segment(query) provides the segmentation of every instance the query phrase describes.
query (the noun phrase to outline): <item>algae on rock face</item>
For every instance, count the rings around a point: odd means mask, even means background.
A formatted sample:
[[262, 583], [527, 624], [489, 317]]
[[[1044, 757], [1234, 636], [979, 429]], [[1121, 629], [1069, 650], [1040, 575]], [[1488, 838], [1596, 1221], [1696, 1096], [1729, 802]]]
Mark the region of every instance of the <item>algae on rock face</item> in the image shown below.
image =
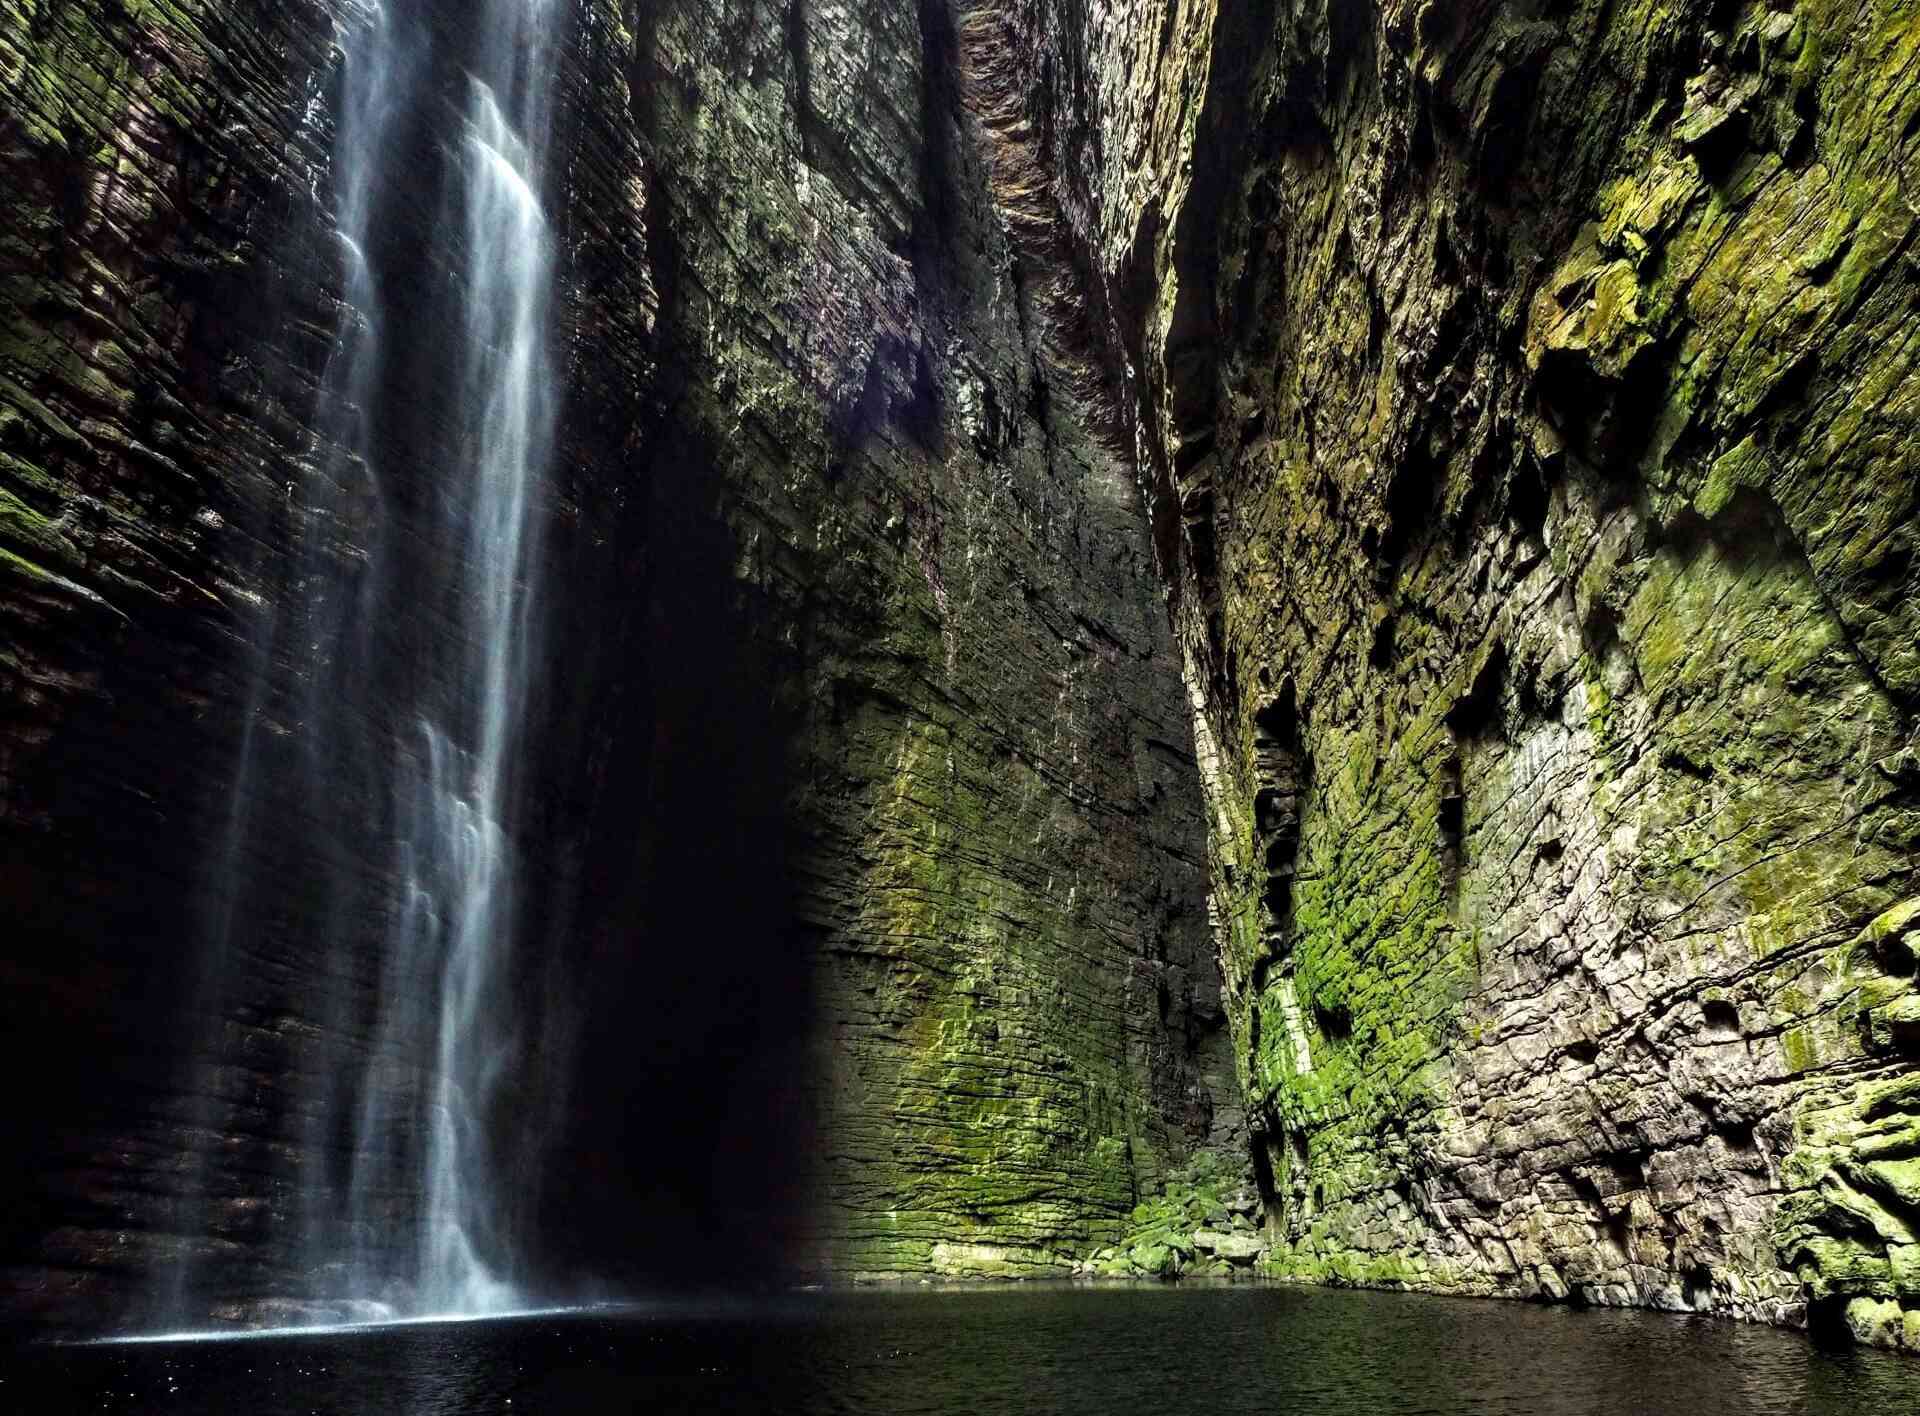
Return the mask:
[[[1205, 909], [1203, 826], [1176, 659], [1128, 463], [1087, 428], [1069, 365], [1031, 316], [1036, 290], [1059, 283], [994, 210], [992, 157], [964, 104], [958, 18], [942, 6], [574, 2], [558, 52], [553, 214], [567, 383], [553, 472], [534, 497], [556, 567], [539, 728], [522, 762], [540, 851], [522, 870], [545, 977], [590, 1024], [557, 1142], [612, 1159], [553, 1169], [529, 1246], [565, 1271], [696, 1245], [702, 1271], [743, 1262], [852, 1275], [1065, 1273], [1194, 1152], [1237, 1142], [1240, 1114]], [[0, 219], [0, 657], [0, 833], [23, 926], [7, 1033], [20, 1071], [69, 1054], [37, 1014], [54, 997], [86, 1045], [66, 1090], [9, 1117], [10, 1153], [53, 1155], [0, 1235], [8, 1294], [49, 1319], [152, 1321], [153, 1275], [192, 1264], [226, 1312], [290, 1301], [312, 1281], [290, 1259], [320, 1126], [304, 1124], [293, 1081], [367, 1045], [361, 983], [382, 976], [372, 942], [340, 975], [359, 1003], [319, 1017], [308, 882], [316, 864], [222, 813], [248, 760], [303, 752], [316, 667], [294, 651], [302, 545], [353, 570], [376, 529], [430, 557], [449, 549], [405, 527], [437, 430], [382, 418], [383, 497], [315, 518], [305, 491], [339, 461], [315, 443], [314, 392], [347, 328], [326, 165], [340, 40], [365, 9], [355, 0], [0, 1], [0, 162], [21, 198]], [[206, 862], [225, 840], [259, 904], [217, 989], [196, 995], [191, 965], [223, 910]], [[366, 256], [416, 290], [450, 267], [427, 215], [383, 224]], [[452, 64], [465, 18], [452, 0], [419, 0], [433, 63]], [[307, 803], [241, 790], [241, 812], [302, 821]]]
[[1081, 1253], [1118, 1235], [1138, 1197], [1195, 1149], [1228, 1142], [1239, 1120], [1204, 912], [1203, 846], [1176, 666], [1128, 470], [1085, 430], [1028, 307], [1037, 269], [990, 205], [993, 168], [966, 111], [954, 24], [942, 6], [752, 6], [740, 46], [713, 45], [724, 7], [688, 0], [651, 9], [636, 30], [636, 93], [656, 178], [654, 211], [676, 263], [662, 273], [662, 337], [686, 384], [675, 414], [736, 547], [789, 720], [790, 854], [819, 1030], [805, 1089], [822, 1152], [810, 1181], [819, 1202], [805, 1245], [812, 1262], [841, 1276], [1023, 1276], [1068, 1272]]
[[[950, 5], [578, 1], [562, 86], [569, 400], [549, 510], [570, 596], [557, 610], [552, 739], [537, 757], [554, 867], [538, 908], [618, 1006], [654, 1007], [648, 959], [692, 954], [768, 1051], [713, 1085], [753, 1104], [804, 1217], [781, 1213], [782, 1259], [848, 1276], [1234, 1273], [1637, 1305], [1842, 1326], [1873, 1342], [1920, 1347], [1920, 1250], [1909, 1227], [1920, 1164], [1920, 476], [1916, 475], [1920, 17], [1882, 0], [1576, 0], [1567, 6], [972, 0]], [[0, 1255], [31, 1302], [98, 1306], [174, 1245], [183, 1090], [148, 1087], [147, 1013], [184, 1007], [172, 969], [199, 929], [194, 843], [214, 838], [238, 740], [297, 744], [290, 661], [251, 702], [242, 647], [278, 605], [317, 370], [343, 317], [324, 234], [325, 79], [343, 6], [223, 0], [0, 2], [0, 166], [18, 197], [0, 224], [0, 804], [24, 998], [91, 998], [79, 1120], [30, 1098], [7, 1140], [63, 1147]], [[304, 958], [291, 925], [263, 939], [260, 989], [225, 1018], [217, 1067], [234, 1167], [215, 1243], [256, 1290], [271, 1291], [286, 1076], [337, 1046], [300, 1015]], [[601, 1039], [589, 1060], [611, 1114], [633, 1099], [609, 1079], [671, 1067], [636, 1032]], [[17, 1071], [61, 1041], [16, 1010]], [[265, 860], [293, 919], [300, 863]]]
[[1891, 934], [1920, 877], [1915, 429], [1913, 124], [1920, 25], [1910, 8], [1855, 0], [1688, 11], [1640, 3], [1462, 10], [1385, 1], [1348, 7], [1178, 5], [1167, 56], [1142, 70], [1143, 6], [1070, 16], [1051, 54], [1118, 133], [1079, 128], [1094, 160], [1048, 171], [1073, 249], [1130, 302], [1113, 336], [1126, 366], [1111, 394], [1136, 422], [1209, 798], [1216, 935], [1279, 1275], [1712, 1311], [1797, 1323], [1825, 1310], [1886, 1341], [1913, 1306], [1898, 1198], [1914, 1148], [1908, 1097], [1915, 1066], [1907, 954], [1855, 942]]

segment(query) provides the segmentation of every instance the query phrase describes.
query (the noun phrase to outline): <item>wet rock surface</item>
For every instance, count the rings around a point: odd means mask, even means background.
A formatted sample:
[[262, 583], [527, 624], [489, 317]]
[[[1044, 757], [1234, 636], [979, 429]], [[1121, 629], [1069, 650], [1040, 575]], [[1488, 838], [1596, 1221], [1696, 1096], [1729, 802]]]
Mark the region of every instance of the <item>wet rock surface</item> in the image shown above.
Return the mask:
[[[1061, 1273], [1192, 1150], [1234, 1133], [1239, 1111], [1204, 904], [1204, 845], [1178, 670], [1128, 466], [1086, 437], [1029, 325], [1032, 282], [995, 213], [942, 8], [579, 4], [569, 8], [556, 153], [567, 396], [542, 512], [554, 583], [520, 840], [525, 988], [545, 990], [552, 1029], [515, 1040], [517, 1080], [500, 1115], [499, 1163], [523, 1177], [521, 1223], [552, 1274], [641, 1278], [750, 1269], [882, 1275]], [[359, 7], [9, 3], [0, 15], [0, 150], [14, 191], [0, 250], [9, 334], [0, 361], [0, 611], [8, 625], [0, 743], [9, 1063], [58, 1080], [8, 1113], [1, 1259], [9, 1313], [68, 1324], [257, 1321], [340, 1307], [327, 1273], [302, 1268], [298, 1237], [353, 1159], [307, 1099], [316, 1077], [358, 1075], [373, 1038], [384, 917], [400, 893], [381, 843], [329, 836], [330, 796], [380, 785], [300, 776], [304, 703], [339, 669], [302, 650], [299, 567], [411, 538], [447, 433], [424, 411], [376, 434], [398, 488], [388, 506], [318, 495], [331, 455], [313, 415], [329, 356], [347, 327], [326, 164], [339, 53]], [[380, 268], [424, 290], [451, 239], [424, 218], [381, 233]], [[320, 877], [346, 879], [368, 946], [344, 961], [319, 948]], [[391, 379], [426, 365], [404, 348], [434, 335], [401, 307]], [[458, 15], [429, 5], [437, 56], [457, 78]], [[374, 1221], [399, 1229], [419, 1196], [395, 1191]], [[423, 190], [441, 156], [416, 134]], [[236, 833], [236, 813], [284, 829]], [[404, 1067], [373, 1084], [418, 1088]]]
[[1010, 241], [957, 64], [955, 20], [942, 6], [689, 4], [637, 14], [632, 87], [651, 174], [662, 367], [673, 370], [662, 438], [662, 494], [708, 499], [723, 521], [785, 743], [794, 934], [818, 1026], [793, 1071], [815, 1145], [808, 1227], [793, 1237], [806, 1265], [853, 1277], [1056, 1274], [1121, 1225], [1138, 1196], [1195, 1148], [1234, 1136], [1239, 1113], [1204, 902], [1204, 841], [1179, 676], [1129, 466], [1091, 438], [1031, 311], [1040, 285], [1057, 278]]
[[[1909, 7], [1844, 0], [1673, 7], [963, 0], [900, 6], [579, 0], [565, 81], [568, 406], [549, 513], [569, 592], [557, 608], [534, 820], [546, 887], [533, 905], [582, 1019], [561, 1071], [592, 1079], [557, 1128], [534, 1223], [559, 1270], [663, 1232], [708, 1266], [750, 1262], [745, 1230], [795, 1268], [847, 1276], [1228, 1272], [1733, 1314], [1912, 1346], [1920, 1295], [1914, 1168], [1920, 1165], [1920, 564], [1914, 556], [1916, 21]], [[22, 196], [0, 230], [8, 334], [0, 355], [0, 884], [19, 921], [0, 1029], [14, 1074], [59, 1076], [7, 1117], [4, 1252], [11, 1307], [86, 1315], [121, 1309], [187, 1246], [215, 1252], [249, 1301], [299, 1301], [275, 1238], [311, 1174], [286, 1079], [361, 1043], [312, 1017], [296, 849], [249, 862], [274, 887], [238, 990], [196, 992], [208, 874], [243, 734], [297, 742], [295, 653], [249, 689], [260, 620], [282, 603], [315, 379], [342, 317], [326, 231], [323, 120], [337, 14], [325, 5], [7, 3], [0, 13], [0, 166]], [[196, 1127], [219, 1138], [218, 1223], [186, 1222], [179, 1159]]]
[[1889, 1341], [1917, 1300], [1904, 1261], [1913, 1235], [1898, 1176], [1919, 1152], [1905, 954], [1870, 942], [1900, 930], [1917, 883], [1914, 509], [1911, 128], [1876, 116], [1913, 110], [1914, 15], [1874, 4], [1467, 6], [991, 7], [1032, 31], [1033, 112], [1086, 114], [1051, 146], [1057, 234], [1119, 304], [1106, 390], [1135, 425], [1187, 673], [1212, 831], [1213, 901], [1275, 1272], [1305, 1278], [1825, 1321]]

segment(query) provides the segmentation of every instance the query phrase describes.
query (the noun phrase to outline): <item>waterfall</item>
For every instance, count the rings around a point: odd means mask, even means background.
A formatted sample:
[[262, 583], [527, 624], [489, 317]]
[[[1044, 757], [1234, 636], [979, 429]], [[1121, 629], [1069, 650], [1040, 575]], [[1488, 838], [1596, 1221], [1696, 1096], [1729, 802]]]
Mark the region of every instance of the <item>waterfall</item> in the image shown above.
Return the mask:
[[[417, 713], [413, 750], [397, 754], [393, 779], [396, 869], [406, 894], [390, 931], [381, 1027], [387, 1047], [402, 1047], [419, 1032], [421, 999], [407, 994], [425, 983], [434, 1045], [426, 1105], [414, 1282], [415, 1310], [436, 1313], [498, 1312], [520, 1301], [504, 1268], [512, 1263], [511, 1236], [503, 1233], [484, 1129], [511, 1050], [516, 1016], [507, 972], [514, 922], [513, 854], [507, 836], [512, 762], [521, 740], [538, 542], [531, 512], [534, 482], [549, 458], [556, 379], [549, 352], [553, 246], [537, 189], [548, 117], [548, 0], [487, 0], [474, 20], [480, 39], [466, 84], [464, 121], [448, 171], [458, 190], [464, 269], [457, 274], [460, 317], [446, 331], [457, 347], [452, 447], [438, 502], [460, 573], [450, 588], [445, 632], [452, 638], [440, 696]], [[367, 1088], [349, 1193], [355, 1202], [390, 1179], [380, 1171], [394, 1151], [384, 1134], [394, 1123], [381, 1088]], [[345, 163], [390, 161], [391, 153], [342, 147]], [[385, 58], [370, 52], [366, 67], [379, 76]], [[373, 51], [384, 36], [377, 25], [365, 32]], [[383, 1276], [363, 1270], [356, 1279], [365, 1288]], [[343, 167], [343, 191], [361, 180]]]
[[[522, 1305], [507, 1193], [490, 1157], [529, 1025], [514, 997], [517, 764], [528, 743], [528, 677], [539, 613], [541, 553], [537, 488], [550, 460], [559, 374], [551, 351], [555, 245], [541, 199], [560, 0], [480, 0], [436, 29], [428, 0], [354, 0], [341, 33], [330, 182], [343, 311], [333, 353], [319, 381], [315, 451], [285, 488], [293, 548], [283, 602], [262, 631], [257, 678], [291, 662], [297, 681], [277, 711], [299, 725], [291, 753], [244, 749], [217, 894], [227, 902], [209, 945], [213, 974], [231, 973], [251, 935], [286, 927], [321, 964], [290, 1006], [326, 1052], [303, 1072], [286, 1127], [299, 1146], [299, 1213], [287, 1242], [312, 1312], [367, 1317], [496, 1312]], [[291, 858], [303, 866], [296, 923], [274, 884], [244, 877], [261, 861]], [[422, 179], [438, 173], [439, 207], [421, 199]], [[255, 800], [294, 805], [288, 819], [270, 819]]]
[[[519, 738], [525, 688], [529, 602], [523, 570], [536, 554], [528, 514], [532, 478], [546, 462], [552, 419], [547, 317], [552, 274], [549, 233], [536, 191], [535, 149], [511, 125], [495, 90], [477, 77], [472, 82], [460, 170], [465, 178], [467, 279], [462, 403], [474, 417], [463, 449], [465, 566], [462, 681], [473, 687], [461, 741], [427, 718], [420, 723], [428, 774], [409, 799], [426, 810], [407, 825], [415, 862], [436, 859], [446, 898], [444, 940], [422, 930], [399, 949], [442, 950], [437, 1064], [427, 1159], [422, 1301], [433, 1311], [489, 1311], [515, 1302], [511, 1289], [492, 1273], [476, 1244], [497, 1212], [477, 1126], [507, 1058], [499, 1042], [511, 1029], [513, 1007], [499, 963], [511, 928], [512, 876], [502, 822], [510, 755]], [[532, 66], [523, 67], [516, 109], [528, 124], [537, 110]], [[501, 57], [539, 58], [532, 35], [515, 34]], [[506, 0], [523, 26], [539, 20], [542, 0]]]

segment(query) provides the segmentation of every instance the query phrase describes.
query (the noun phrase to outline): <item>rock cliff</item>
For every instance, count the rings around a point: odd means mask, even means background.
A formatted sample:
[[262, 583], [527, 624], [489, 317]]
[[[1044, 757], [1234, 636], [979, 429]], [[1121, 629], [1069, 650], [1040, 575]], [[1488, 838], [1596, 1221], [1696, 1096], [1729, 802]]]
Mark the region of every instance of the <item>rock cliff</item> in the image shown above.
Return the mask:
[[1869, 1339], [1920, 1346], [1912, 1177], [1920, 1152], [1910, 931], [1920, 905], [1915, 419], [1916, 51], [1920, 13], [1891, 4], [1269, 4], [1002, 8], [1005, 63], [1027, 65], [1037, 107], [1073, 117], [1047, 179], [1059, 229], [1115, 316], [1106, 387], [1135, 427], [1194, 710], [1208, 805], [1218, 938], [1276, 1274], [1845, 1323]]
[[[722, 525], [755, 673], [705, 690], [766, 692], [782, 737], [792, 949], [809, 960], [806, 985], [817, 1020], [796, 1073], [812, 1136], [807, 1262], [845, 1276], [1010, 1275], [1063, 1270], [1195, 1147], [1232, 1136], [1239, 1113], [1205, 908], [1204, 843], [1185, 706], [1130, 466], [1091, 435], [1073, 384], [1036, 312], [1059, 273], [1024, 255], [991, 199], [989, 162], [963, 92], [953, 17], [940, 5], [687, 3], [636, 7], [631, 84], [648, 173], [662, 390], [652, 488], [677, 517], [708, 512]], [[685, 602], [667, 616], [701, 634], [709, 609]]]
[[[550, 1275], [662, 1279], [754, 1268], [870, 1275], [1060, 1271], [1195, 1148], [1232, 1133], [1239, 1111], [1204, 904], [1204, 843], [1185, 706], [1129, 465], [1089, 437], [1029, 313], [1038, 283], [997, 220], [941, 8], [581, 3], [569, 6], [561, 139], [567, 401], [546, 509], [554, 591], [524, 854], [534, 862], [525, 987], [554, 995], [568, 1026], [529, 1045], [509, 1163], [528, 1176], [526, 1225]], [[4, 1254], [11, 1311], [79, 1323], [261, 1317], [328, 1293], [292, 1241], [346, 1165], [311, 1079], [348, 1074], [369, 1046], [388, 855], [326, 835], [320, 794], [373, 788], [286, 772], [338, 667], [303, 656], [300, 575], [407, 536], [447, 433], [402, 411], [380, 432], [386, 463], [418, 468], [385, 509], [319, 511], [318, 380], [347, 323], [329, 217], [330, 86], [356, 5], [7, 3], [0, 140], [11, 191], [4, 248], [4, 807], [8, 1065], [49, 1080], [7, 1115]], [[317, 877], [333, 874], [366, 913], [368, 948], [336, 978], [316, 951]], [[430, 285], [437, 234], [423, 221], [381, 234], [395, 290]], [[428, 7], [437, 49], [458, 58], [457, 7]]]
[[[1058, 0], [573, 0], [561, 140], [567, 400], [547, 508], [557, 593], [526, 849], [543, 884], [526, 912], [569, 1027], [537, 1048], [525, 1106], [553, 1112], [518, 1161], [544, 1180], [525, 1220], [556, 1275], [629, 1253], [612, 1278], [763, 1265], [857, 1277], [1260, 1266], [1278, 1276], [1846, 1323], [1864, 1339], [1919, 1348], [1920, 588], [1914, 534], [1920, 12], [1889, 0], [1738, 4]], [[297, 750], [299, 691], [321, 672], [270, 627], [293, 604], [317, 377], [348, 313], [328, 239], [328, 85], [354, 5], [243, 0], [0, 0], [0, 163], [19, 198], [0, 219], [1, 885], [18, 920], [0, 1026], [13, 1076], [52, 1074], [4, 1123], [8, 1306], [77, 1322], [143, 1313], [156, 1275], [196, 1263], [210, 1301], [271, 1301], [314, 1287], [279, 1239], [335, 1144], [297, 1116], [290, 1082], [364, 1048], [364, 1006], [315, 1017], [298, 833], [214, 870], [235, 807], [298, 819], [299, 800], [247, 800], [246, 753]], [[208, 925], [236, 877], [256, 881], [240, 937], [209, 954]], [[427, 425], [396, 433], [428, 489], [435, 444]], [[400, 232], [392, 267], [428, 269], [427, 232]], [[370, 532], [349, 516], [328, 553], [351, 559]]]

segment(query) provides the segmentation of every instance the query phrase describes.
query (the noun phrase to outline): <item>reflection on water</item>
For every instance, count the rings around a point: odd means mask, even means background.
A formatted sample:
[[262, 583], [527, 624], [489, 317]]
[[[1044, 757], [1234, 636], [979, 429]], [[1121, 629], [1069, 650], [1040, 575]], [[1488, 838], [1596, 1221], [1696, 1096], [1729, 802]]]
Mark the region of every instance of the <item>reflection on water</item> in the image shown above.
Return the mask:
[[33, 1349], [0, 1364], [0, 1411], [238, 1412], [249, 1416], [514, 1413], [738, 1412], [747, 1413], [1179, 1413], [1341, 1416], [1381, 1413], [1509, 1413], [1513, 1416], [1624, 1416], [1628, 1413], [1857, 1413], [1878, 1416], [1920, 1411], [1920, 1365], [1878, 1353], [1822, 1350], [1794, 1334], [1691, 1318], [1295, 1288], [1185, 1286], [1177, 1289], [1040, 1287], [805, 1294], [759, 1301], [658, 1304], [623, 1311], [205, 1343]]

